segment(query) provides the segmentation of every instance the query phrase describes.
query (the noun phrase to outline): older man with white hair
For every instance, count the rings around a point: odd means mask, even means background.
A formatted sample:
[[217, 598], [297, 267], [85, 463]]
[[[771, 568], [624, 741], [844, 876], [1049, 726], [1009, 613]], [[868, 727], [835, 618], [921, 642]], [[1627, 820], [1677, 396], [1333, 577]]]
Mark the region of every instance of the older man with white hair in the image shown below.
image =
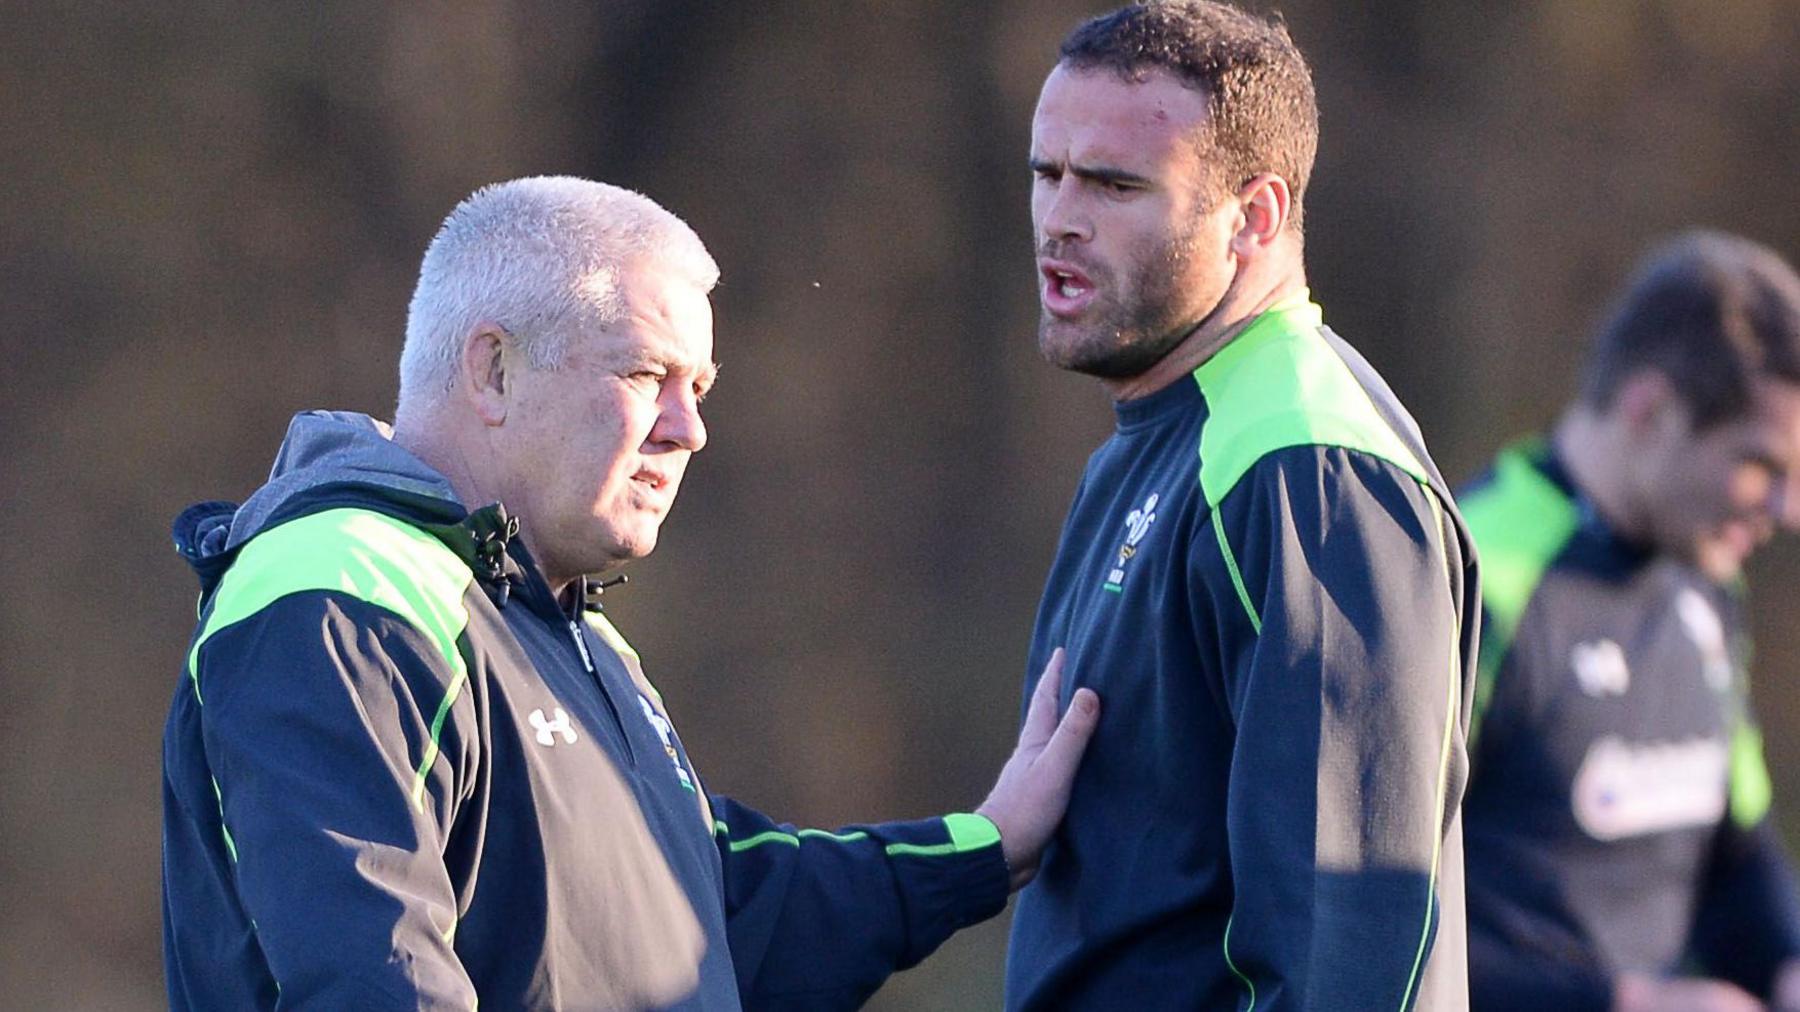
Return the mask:
[[268, 482], [242, 505], [199, 503], [175, 522], [176, 545], [202, 578], [202, 610], [165, 732], [164, 952], [174, 1008], [323, 1007], [657, 1008], [850, 1007], [956, 930], [993, 914], [1033, 872], [1097, 717], [1097, 699], [1084, 691], [1058, 720], [1054, 660], [1012, 758], [978, 812], [831, 832], [792, 829], [722, 797], [709, 797], [637, 655], [601, 612], [592, 578], [651, 552], [690, 458], [707, 440], [698, 405], [715, 378], [709, 293], [719, 271], [691, 229], [644, 196], [584, 179], [535, 177], [484, 188], [456, 207], [427, 251], [409, 314], [395, 426], [345, 412], [309, 412], [295, 418]]

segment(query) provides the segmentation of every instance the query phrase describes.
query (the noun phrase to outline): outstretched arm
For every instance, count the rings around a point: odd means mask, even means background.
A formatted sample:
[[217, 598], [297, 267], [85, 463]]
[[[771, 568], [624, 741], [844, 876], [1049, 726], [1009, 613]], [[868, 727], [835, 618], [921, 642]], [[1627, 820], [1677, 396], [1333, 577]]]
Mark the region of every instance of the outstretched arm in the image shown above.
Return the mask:
[[1091, 690], [1081, 690], [1059, 720], [1055, 710], [1062, 662], [1059, 650], [1040, 681], [1015, 750], [978, 812], [923, 820], [848, 827], [832, 832], [781, 825], [727, 798], [714, 796], [716, 839], [723, 864], [731, 951], [745, 1008], [789, 1007], [848, 1008], [863, 1002], [892, 972], [916, 964], [956, 931], [1000, 912], [1008, 893], [1028, 881], [1067, 803], [1072, 778], [1098, 718], [1098, 700]]

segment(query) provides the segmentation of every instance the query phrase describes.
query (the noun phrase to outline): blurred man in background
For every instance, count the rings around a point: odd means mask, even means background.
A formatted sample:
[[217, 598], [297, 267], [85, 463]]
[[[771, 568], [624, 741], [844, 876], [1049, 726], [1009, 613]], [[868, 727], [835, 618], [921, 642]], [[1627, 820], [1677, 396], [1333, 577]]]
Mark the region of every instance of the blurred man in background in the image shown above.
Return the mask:
[[1477, 1009], [1755, 1009], [1767, 995], [1782, 1009], [1800, 1009], [1800, 910], [1790, 866], [1768, 816], [1771, 790], [1744, 684], [1749, 650], [1740, 566], [1776, 529], [1800, 524], [1800, 278], [1775, 252], [1739, 237], [1693, 232], [1648, 257], [1594, 340], [1579, 397], [1545, 439], [1510, 446], [1460, 500], [1482, 556], [1485, 617], [1473, 736], [1473, 778], [1466, 805], [1472, 995]]
[[201, 615], [165, 733], [164, 905], [166, 970], [174, 1008], [593, 1008], [851, 1007], [958, 929], [992, 915], [1032, 874], [1098, 711], [1086, 692], [1056, 721], [1057, 664], [1050, 664], [1015, 753], [979, 812], [830, 833], [782, 826], [725, 798], [709, 797], [637, 655], [602, 614], [592, 577], [650, 553], [690, 458], [707, 440], [698, 405], [715, 378], [709, 293], [719, 272], [700, 241], [682, 221], [640, 195], [583, 179], [537, 177], [482, 189], [454, 209], [426, 253], [409, 313], [395, 427], [349, 412], [311, 412], [295, 418], [268, 483], [242, 506], [204, 502], [181, 516], [175, 542], [202, 577]]
[[1467, 1006], [1459, 805], [1466, 767], [1464, 733], [1478, 615], [1472, 548], [1413, 422], [1369, 364], [1325, 326], [1304, 279], [1301, 202], [1318, 140], [1311, 73], [1283, 27], [1217, 3], [1136, 4], [1083, 24], [1066, 41], [1042, 91], [1032, 129], [1033, 216], [1041, 297], [1040, 350], [1055, 365], [1098, 377], [1116, 402], [1117, 433], [1092, 456], [1075, 498], [1036, 622], [1033, 666], [1066, 643], [1075, 681], [1100, 690], [1110, 714], [1073, 792], [1068, 815], [1016, 912], [1006, 998], [1010, 1009], [1453, 1009]]

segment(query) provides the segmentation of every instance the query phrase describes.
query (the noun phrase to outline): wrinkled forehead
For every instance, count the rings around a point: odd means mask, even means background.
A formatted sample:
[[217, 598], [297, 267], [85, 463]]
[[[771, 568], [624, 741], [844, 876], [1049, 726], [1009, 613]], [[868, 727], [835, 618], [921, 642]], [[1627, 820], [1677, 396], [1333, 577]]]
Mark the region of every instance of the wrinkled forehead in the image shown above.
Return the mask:
[[1108, 68], [1075, 68], [1060, 63], [1044, 82], [1033, 120], [1032, 141], [1036, 157], [1058, 157], [1071, 148], [1117, 158], [1146, 154], [1144, 147], [1167, 151], [1203, 137], [1209, 114], [1206, 96], [1165, 71], [1151, 69], [1136, 79], [1128, 79]]
[[619, 295], [623, 319], [603, 332], [615, 345], [622, 344], [632, 350], [647, 353], [661, 362], [698, 371], [710, 367], [713, 353], [713, 316], [707, 288], [689, 272], [674, 266], [654, 261], [639, 260], [627, 263], [619, 273]]

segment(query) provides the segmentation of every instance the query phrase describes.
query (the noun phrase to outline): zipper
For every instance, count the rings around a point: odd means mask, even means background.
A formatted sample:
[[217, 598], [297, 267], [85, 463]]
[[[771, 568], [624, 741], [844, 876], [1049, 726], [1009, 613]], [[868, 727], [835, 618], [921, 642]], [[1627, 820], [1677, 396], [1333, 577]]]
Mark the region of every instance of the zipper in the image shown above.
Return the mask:
[[[518, 533], [518, 522], [500, 511], [499, 516], [506, 520], [499, 537], [482, 539], [497, 541], [504, 553], [516, 546], [519, 556], [514, 562], [522, 575], [518, 591], [527, 610], [545, 621], [554, 616], [564, 624], [594, 689], [600, 696], [617, 735], [626, 765], [634, 770], [638, 765], [638, 757], [625, 721], [606, 684], [585, 641], [579, 620], [585, 601], [586, 583], [576, 583], [573, 602], [576, 617], [571, 617], [551, 590], [525, 544], [513, 540]], [[490, 548], [489, 564], [494, 576], [504, 577], [505, 556], [493, 557]]]
[[567, 624], [588, 673], [597, 677], [597, 670], [594, 664], [590, 653], [580, 632], [578, 623], [571, 619]]
[[569, 619], [566, 624], [581, 658], [586, 671], [594, 681], [595, 686], [614, 721], [624, 748], [628, 765], [634, 769], [637, 767], [637, 756], [628, 731], [613, 699], [595, 665], [579, 624], [575, 619]]

